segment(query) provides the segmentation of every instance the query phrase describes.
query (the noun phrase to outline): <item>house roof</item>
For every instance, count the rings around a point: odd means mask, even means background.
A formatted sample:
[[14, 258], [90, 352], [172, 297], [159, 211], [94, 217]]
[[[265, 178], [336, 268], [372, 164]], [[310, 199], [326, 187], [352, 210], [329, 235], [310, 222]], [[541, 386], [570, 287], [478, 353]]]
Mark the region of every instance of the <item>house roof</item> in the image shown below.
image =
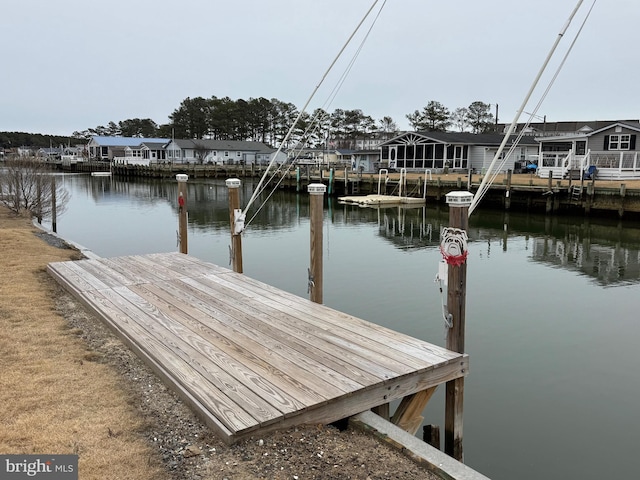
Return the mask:
[[640, 132], [640, 123], [634, 125], [623, 122], [617, 122], [615, 123], [607, 126], [596, 130], [587, 134], [587, 136], [589, 136], [600, 133], [607, 130], [617, 126], [621, 126], [622, 127]]
[[111, 147], [138, 147], [143, 143], [154, 142], [166, 144], [170, 141], [170, 139], [160, 138], [148, 138], [132, 137], [110, 136], [93, 136], [92, 140], [96, 145]]
[[145, 141], [139, 145], [144, 146], [145, 146], [151, 150], [162, 150], [167, 144], [167, 142], [161, 142]]
[[[533, 135], [548, 135], [555, 136], [554, 134], [560, 135], [570, 133], [575, 133], [583, 131], [592, 131], [599, 130], [613, 124], [618, 123], [636, 127], [640, 126], [640, 120], [611, 120], [579, 121], [543, 122], [531, 122], [529, 125]], [[526, 123], [519, 123], [515, 131], [520, 131], [525, 127]], [[499, 124], [498, 127], [504, 131], [509, 127], [509, 124]]]
[[577, 133], [573, 135], [563, 135], [548, 137], [537, 137], [538, 141], [542, 142], [549, 141], [553, 142], [558, 141], [569, 141], [575, 139], [583, 139], [603, 132], [618, 126], [635, 131], [640, 132], [640, 123], [636, 124], [632, 124], [624, 122], [614, 122], [607, 125], [596, 130], [590, 131], [586, 131], [581, 133]]
[[[504, 135], [493, 133], [477, 134], [466, 132], [439, 132], [427, 131], [425, 132], [406, 132], [388, 141], [381, 144], [382, 145], [393, 143], [398, 139], [408, 135], [417, 135], [434, 141], [439, 143], [450, 144], [478, 145], [481, 146], [499, 146], [504, 139]], [[522, 145], [538, 145], [534, 138], [529, 136], [523, 136], [518, 143]], [[518, 136], [512, 135], [507, 143], [511, 145]]]
[[195, 140], [191, 139], [175, 139], [174, 142], [182, 149], [189, 149], [204, 148], [208, 150], [213, 150], [217, 151], [221, 150], [242, 151], [252, 151], [264, 153], [271, 153], [273, 149], [261, 142], [247, 141], [220, 140], [204, 139]]
[[336, 152], [335, 153], [339, 155], [350, 155], [355, 153], [356, 151], [357, 150], [349, 149], [338, 149], [334, 151]]

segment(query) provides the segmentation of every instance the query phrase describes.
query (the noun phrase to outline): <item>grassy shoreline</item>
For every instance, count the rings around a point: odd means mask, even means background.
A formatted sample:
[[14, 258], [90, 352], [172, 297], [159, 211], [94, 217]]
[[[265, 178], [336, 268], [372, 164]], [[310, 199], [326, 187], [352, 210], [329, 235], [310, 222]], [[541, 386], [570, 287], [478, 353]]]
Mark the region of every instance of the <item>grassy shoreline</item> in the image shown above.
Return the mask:
[[6, 208], [0, 208], [0, 241], [2, 245], [2, 267], [0, 271], [0, 313], [2, 334], [0, 343], [0, 452], [30, 454], [78, 454], [81, 479], [119, 478], [144, 479], [163, 478], [161, 468], [150, 466], [155, 453], [140, 434], [143, 425], [129, 404], [127, 392], [121, 388], [118, 376], [105, 365], [94, 361], [94, 357], [56, 308], [55, 300], [62, 292], [45, 270], [49, 262], [76, 259], [79, 253], [72, 249], [60, 249], [49, 245], [37, 236], [30, 218], [12, 216]]

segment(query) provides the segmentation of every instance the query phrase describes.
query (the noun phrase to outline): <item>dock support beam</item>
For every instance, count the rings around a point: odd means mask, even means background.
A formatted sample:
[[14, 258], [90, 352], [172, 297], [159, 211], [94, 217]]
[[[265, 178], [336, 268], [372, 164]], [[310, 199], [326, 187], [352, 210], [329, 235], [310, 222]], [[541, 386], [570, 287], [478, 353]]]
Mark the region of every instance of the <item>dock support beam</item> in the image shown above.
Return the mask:
[[308, 189], [310, 197], [310, 261], [308, 291], [311, 301], [321, 304], [323, 303], [323, 216], [324, 194], [326, 191], [326, 186], [322, 184], [309, 184]]
[[241, 234], [241, 229], [236, 228], [236, 214], [241, 212], [240, 208], [239, 189], [241, 182], [238, 178], [233, 178], [225, 181], [226, 186], [228, 187], [230, 220], [231, 228], [231, 258], [232, 270], [237, 273], [243, 273], [242, 243]]
[[[449, 230], [441, 240], [441, 248], [448, 266], [447, 301], [447, 310], [449, 321], [445, 348], [462, 354], [465, 349], [466, 284], [467, 264], [466, 266], [468, 218], [469, 207], [473, 198], [473, 194], [466, 192], [452, 192], [446, 195], [446, 200], [450, 207], [449, 214]], [[463, 415], [464, 377], [446, 382], [445, 407], [445, 453], [459, 461], [463, 461]]]
[[179, 230], [178, 235], [180, 252], [184, 254], [188, 254], [188, 240], [187, 225], [188, 221], [187, 202], [187, 187], [188, 175], [184, 174], [177, 174], [176, 179], [178, 183], [178, 200], [179, 222]]

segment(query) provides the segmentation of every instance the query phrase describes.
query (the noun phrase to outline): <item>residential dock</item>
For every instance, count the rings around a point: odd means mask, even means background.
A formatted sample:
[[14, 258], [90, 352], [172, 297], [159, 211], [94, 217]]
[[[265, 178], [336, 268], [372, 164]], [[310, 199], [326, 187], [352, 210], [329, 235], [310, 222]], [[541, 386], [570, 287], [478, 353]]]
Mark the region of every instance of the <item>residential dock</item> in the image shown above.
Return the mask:
[[[422, 421], [421, 413], [435, 387], [468, 374], [468, 356], [445, 349], [312, 302], [232, 271], [179, 253], [145, 255], [51, 263], [47, 270], [59, 283], [98, 316], [206, 421], [208, 425], [228, 443], [277, 429], [304, 424], [331, 423], [371, 409], [411, 433], [415, 433]], [[389, 415], [389, 401], [402, 400], [394, 415]]]
[[[483, 200], [482, 206], [507, 210], [541, 213], [640, 218], [640, 180], [617, 180], [554, 178], [540, 178], [533, 174], [502, 173], [498, 175]], [[311, 183], [322, 183], [328, 186], [328, 196], [353, 196], [373, 194], [397, 195], [399, 178], [399, 173], [389, 173], [382, 181], [377, 173], [354, 173], [349, 169], [336, 169], [332, 174], [325, 170], [303, 168], [300, 172], [290, 171], [277, 175], [268, 182], [270, 187], [302, 192]], [[124, 165], [113, 166], [112, 173], [116, 178], [125, 179], [143, 178], [174, 179], [177, 173], [187, 173], [190, 179], [217, 178], [223, 179], [234, 177], [248, 179], [261, 177], [267, 167], [253, 165], [249, 166], [231, 165], [191, 165], [156, 165], [152, 166]], [[446, 193], [463, 189], [475, 193], [483, 178], [482, 174], [454, 173], [435, 173], [428, 175], [423, 172], [409, 172], [406, 176], [406, 196], [425, 198], [427, 205], [444, 205]], [[76, 171], [86, 172], [104, 169], [103, 161], [76, 165]], [[377, 188], [382, 182], [383, 188], [379, 193]]]

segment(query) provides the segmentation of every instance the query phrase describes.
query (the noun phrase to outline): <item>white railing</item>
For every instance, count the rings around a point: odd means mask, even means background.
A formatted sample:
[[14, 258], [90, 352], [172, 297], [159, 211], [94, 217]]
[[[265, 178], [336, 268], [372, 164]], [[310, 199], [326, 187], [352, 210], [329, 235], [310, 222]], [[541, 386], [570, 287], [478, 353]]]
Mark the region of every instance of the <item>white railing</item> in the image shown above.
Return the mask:
[[591, 164], [596, 166], [598, 168], [617, 169], [619, 171], [625, 171], [640, 172], [640, 160], [638, 152], [591, 152]]

